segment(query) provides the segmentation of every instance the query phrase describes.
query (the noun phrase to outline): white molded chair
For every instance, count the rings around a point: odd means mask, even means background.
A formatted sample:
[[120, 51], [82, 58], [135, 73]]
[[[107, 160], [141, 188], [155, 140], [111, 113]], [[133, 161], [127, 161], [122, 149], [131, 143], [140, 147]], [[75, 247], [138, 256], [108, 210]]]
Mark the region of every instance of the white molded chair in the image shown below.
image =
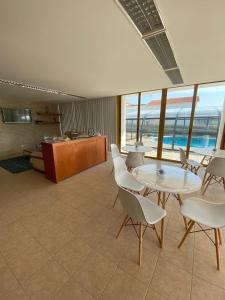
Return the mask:
[[[130, 170], [144, 164], [144, 159], [145, 153], [141, 152], [129, 152], [126, 159], [126, 164], [128, 168], [128, 170]], [[143, 146], [143, 142], [135, 142], [135, 146]]]
[[[116, 157], [120, 156], [120, 153], [117, 145], [116, 144], [112, 144], [110, 145], [111, 147], [111, 153], [112, 159], [116, 158]], [[114, 169], [114, 167], [113, 165], [111, 172], [112, 173]]]
[[216, 157], [211, 160], [206, 168], [206, 171], [203, 179], [202, 186], [202, 194], [204, 195], [207, 189], [210, 184], [218, 183], [223, 185], [223, 186], [225, 190], [225, 158], [222, 158]]
[[[162, 247], [163, 243], [164, 219], [166, 215], [166, 211], [154, 203], [150, 200], [145, 198], [142, 196], [134, 194], [120, 187], [119, 190], [119, 198], [126, 214], [125, 218], [118, 232], [116, 237], [118, 238], [124, 226], [130, 225], [134, 227], [139, 239], [139, 265], [141, 265], [142, 253], [142, 248], [143, 236], [145, 232], [148, 227], [152, 228], [155, 232], [161, 247]], [[154, 225], [161, 221], [161, 232], [159, 236], [155, 226]], [[135, 226], [139, 227], [138, 233]], [[130, 221], [132, 223], [127, 223]]]
[[198, 171], [201, 166], [202, 165], [198, 162], [194, 160], [188, 159], [186, 157], [185, 151], [181, 148], [179, 148], [180, 156], [180, 161], [182, 165], [181, 167], [187, 169], [191, 170], [190, 171], [195, 173], [196, 175]]
[[[117, 185], [134, 192], [139, 193], [143, 190], [144, 190], [145, 186], [138, 182], [132, 174], [127, 171], [127, 168], [125, 162], [122, 157], [117, 157], [113, 159], [114, 167], [115, 173], [114, 171], [115, 180], [117, 184]], [[118, 194], [117, 194], [113, 207], [114, 207], [116, 203], [118, 198]]]
[[117, 145], [115, 144], [111, 144], [111, 151], [112, 159], [116, 158], [116, 157], [120, 156], [120, 153]]
[[[181, 247], [188, 234], [189, 234], [195, 223], [200, 227], [200, 230], [204, 232], [208, 238], [212, 241], [216, 248], [217, 269], [219, 270], [220, 266], [219, 257], [219, 244], [222, 244], [220, 229], [225, 226], [225, 203], [211, 203], [202, 199], [193, 197], [193, 198], [186, 199], [181, 207], [181, 214], [185, 217], [190, 219], [188, 227], [178, 247], [179, 248]], [[215, 244], [206, 232], [206, 230], [213, 230], [215, 238]], [[207, 226], [208, 228], [204, 229], [201, 225]]]

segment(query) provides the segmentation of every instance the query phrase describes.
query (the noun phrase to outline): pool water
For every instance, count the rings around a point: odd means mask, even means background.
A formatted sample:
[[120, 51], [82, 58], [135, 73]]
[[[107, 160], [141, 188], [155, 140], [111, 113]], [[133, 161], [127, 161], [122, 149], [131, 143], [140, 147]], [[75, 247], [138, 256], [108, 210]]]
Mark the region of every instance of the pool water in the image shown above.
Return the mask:
[[[191, 144], [190, 146], [196, 148], [215, 148], [216, 146], [216, 138], [214, 137], [204, 136], [201, 136], [197, 137], [192, 137]], [[186, 147], [187, 143], [187, 136], [176, 136], [174, 139], [174, 145], [180, 147]], [[165, 136], [163, 139], [163, 143], [165, 144], [172, 145], [173, 139], [173, 137], [171, 136]]]

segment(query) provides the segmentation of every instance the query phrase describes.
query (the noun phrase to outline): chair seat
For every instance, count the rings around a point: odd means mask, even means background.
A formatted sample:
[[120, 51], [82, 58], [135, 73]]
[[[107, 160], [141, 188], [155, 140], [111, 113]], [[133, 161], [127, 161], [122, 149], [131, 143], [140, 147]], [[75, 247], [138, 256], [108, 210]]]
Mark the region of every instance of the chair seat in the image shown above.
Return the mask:
[[127, 171], [123, 173], [116, 178], [117, 184], [120, 186], [133, 191], [140, 192], [146, 187], [140, 183], [134, 178], [132, 174]]
[[137, 198], [143, 210], [144, 215], [146, 220], [148, 223], [149, 224], [155, 224], [161, 220], [166, 216], [166, 211], [156, 204], [150, 200], [145, 198], [146, 197], [140, 196], [138, 194]]
[[183, 204], [181, 208], [181, 214], [186, 217], [198, 223], [214, 228], [220, 228], [225, 226], [225, 203], [211, 203], [200, 198], [199, 198], [191, 197], [193, 198], [186, 199]]
[[189, 164], [195, 167], [199, 167], [202, 165], [200, 163], [194, 160], [188, 159], [187, 160], [188, 164]]

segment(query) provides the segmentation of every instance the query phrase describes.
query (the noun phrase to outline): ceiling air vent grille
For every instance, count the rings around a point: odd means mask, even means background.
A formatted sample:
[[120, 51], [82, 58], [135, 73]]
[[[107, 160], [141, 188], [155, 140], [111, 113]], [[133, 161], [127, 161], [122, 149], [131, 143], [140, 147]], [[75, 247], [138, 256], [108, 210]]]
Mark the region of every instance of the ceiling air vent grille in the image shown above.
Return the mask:
[[148, 46], [149, 46], [156, 58], [159, 62], [163, 68], [164, 70], [173, 68], [177, 67], [176, 61], [174, 57], [173, 52], [171, 48], [165, 32], [164, 32], [162, 33], [161, 33], [145, 39], [146, 42]]
[[118, 0], [123, 9], [129, 17], [141, 35], [146, 44], [154, 55], [173, 84], [179, 84], [184, 83], [172, 49], [169, 41], [165, 32], [166, 30], [164, 26], [156, 6], [155, 5], [153, 0]]
[[119, 1], [138, 29], [141, 33], [143, 35], [154, 30], [162, 29], [163, 25], [153, 0], [138, 0], [140, 1], [132, 0], [121, 0]]
[[166, 73], [169, 78], [173, 84], [182, 84], [183, 82], [181, 74], [179, 68], [177, 68], [175, 69], [167, 70]]

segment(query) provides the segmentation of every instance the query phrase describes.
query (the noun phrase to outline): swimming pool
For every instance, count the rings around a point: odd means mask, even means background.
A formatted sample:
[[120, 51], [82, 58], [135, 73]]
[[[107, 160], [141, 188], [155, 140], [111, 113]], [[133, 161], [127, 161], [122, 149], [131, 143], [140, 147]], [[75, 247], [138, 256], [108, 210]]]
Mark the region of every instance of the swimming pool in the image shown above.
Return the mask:
[[[190, 146], [194, 148], [215, 148], [216, 146], [216, 139], [215, 137], [203, 136], [194, 136], [196, 137], [192, 137], [191, 144]], [[174, 141], [174, 145], [178, 147], [186, 147], [187, 143], [187, 136], [175, 136]], [[163, 140], [163, 144], [170, 145], [172, 145], [173, 141], [173, 137], [171, 136], [164, 136]], [[157, 139], [159, 138], [155, 138], [156, 143], [157, 141]]]

